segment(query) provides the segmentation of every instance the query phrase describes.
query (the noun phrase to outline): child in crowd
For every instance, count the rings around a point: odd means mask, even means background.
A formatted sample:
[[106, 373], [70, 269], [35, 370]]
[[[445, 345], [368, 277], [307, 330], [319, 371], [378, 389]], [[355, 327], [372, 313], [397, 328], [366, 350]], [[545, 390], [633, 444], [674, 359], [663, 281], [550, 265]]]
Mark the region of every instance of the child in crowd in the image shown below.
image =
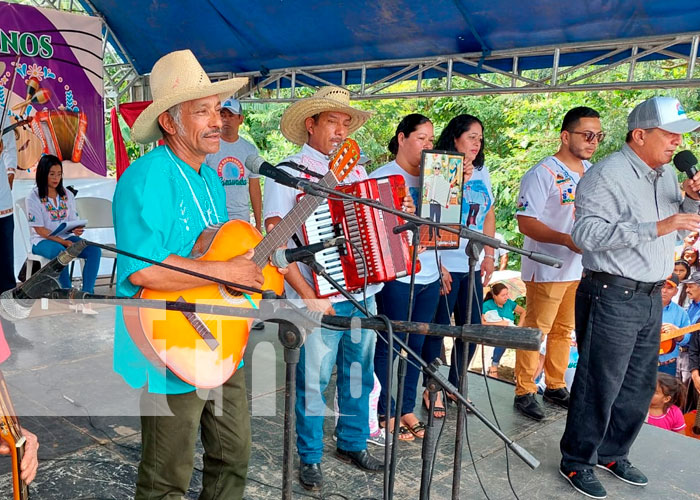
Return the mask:
[[[524, 319], [525, 309], [520, 306], [510, 298], [509, 291], [506, 285], [502, 283], [495, 283], [485, 297], [483, 307], [482, 324], [489, 325], [514, 326], [515, 314], [521, 315], [519, 325], [521, 325]], [[496, 347], [493, 353], [491, 366], [489, 367], [487, 375], [493, 377], [498, 377], [498, 367], [502, 356], [505, 351], [504, 347]]]
[[685, 400], [685, 388], [680, 380], [668, 374], [659, 372], [657, 376], [657, 387], [651, 401], [647, 418], [647, 423], [663, 429], [669, 430], [680, 433], [684, 433], [685, 425], [683, 415], [680, 409], [684, 404]]

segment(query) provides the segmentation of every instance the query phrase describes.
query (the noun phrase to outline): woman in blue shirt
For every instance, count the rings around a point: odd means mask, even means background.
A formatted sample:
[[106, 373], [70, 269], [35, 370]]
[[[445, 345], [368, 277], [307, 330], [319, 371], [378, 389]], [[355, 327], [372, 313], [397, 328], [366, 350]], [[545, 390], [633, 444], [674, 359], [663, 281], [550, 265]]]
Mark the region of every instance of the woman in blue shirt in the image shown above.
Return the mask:
[[[524, 319], [525, 309], [512, 300], [509, 295], [509, 291], [506, 285], [502, 283], [495, 283], [485, 297], [483, 306], [482, 323], [490, 325], [514, 326], [515, 318], [515, 314], [520, 315], [519, 325], [521, 325]], [[488, 376], [498, 377], [497, 370], [502, 356], [505, 351], [504, 347], [495, 347], [492, 357], [492, 363], [488, 371]]]

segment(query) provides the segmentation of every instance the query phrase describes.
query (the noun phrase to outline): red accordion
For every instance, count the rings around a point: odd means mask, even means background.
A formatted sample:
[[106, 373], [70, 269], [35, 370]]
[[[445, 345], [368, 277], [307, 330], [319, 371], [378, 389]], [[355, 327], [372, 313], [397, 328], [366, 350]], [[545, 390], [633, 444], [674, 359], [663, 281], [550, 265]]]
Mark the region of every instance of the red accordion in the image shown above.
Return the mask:
[[[332, 247], [316, 255], [316, 260], [325, 267], [329, 275], [350, 292], [364, 287], [366, 274], [368, 284], [390, 281], [411, 274], [411, 256], [408, 233], [393, 234], [392, 228], [405, 222], [401, 217], [348, 200], [332, 199], [323, 202], [303, 226], [303, 232], [307, 245], [340, 236], [349, 241], [343, 249]], [[377, 201], [391, 208], [400, 209], [407, 191], [403, 177], [398, 174], [387, 177], [367, 180], [337, 187], [336, 190], [358, 197]], [[325, 279], [314, 274], [315, 288], [319, 297], [327, 297], [338, 293]]]

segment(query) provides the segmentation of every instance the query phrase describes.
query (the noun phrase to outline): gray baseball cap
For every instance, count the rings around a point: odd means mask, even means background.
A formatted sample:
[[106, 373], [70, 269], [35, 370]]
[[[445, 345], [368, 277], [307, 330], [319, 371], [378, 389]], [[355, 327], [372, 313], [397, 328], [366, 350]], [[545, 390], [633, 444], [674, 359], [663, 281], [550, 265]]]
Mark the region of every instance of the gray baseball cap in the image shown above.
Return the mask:
[[670, 97], [654, 97], [643, 102], [637, 105], [628, 116], [628, 130], [658, 128], [673, 133], [679, 134], [691, 132], [700, 128], [700, 122], [688, 118], [685, 111], [680, 103], [677, 99]]
[[240, 102], [234, 98], [229, 98], [224, 101], [221, 106], [222, 109], [226, 109], [235, 115], [239, 115], [242, 114]]
[[688, 284], [695, 284], [700, 285], [700, 272], [696, 271], [697, 272], [693, 272], [689, 278], [682, 281], [681, 283]]

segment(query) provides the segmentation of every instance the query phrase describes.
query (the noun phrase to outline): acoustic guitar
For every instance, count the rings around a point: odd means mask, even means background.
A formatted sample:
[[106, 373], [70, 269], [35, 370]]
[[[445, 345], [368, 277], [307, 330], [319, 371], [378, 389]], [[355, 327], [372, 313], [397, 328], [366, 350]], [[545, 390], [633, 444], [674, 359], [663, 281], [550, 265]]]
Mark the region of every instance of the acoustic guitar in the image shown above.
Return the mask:
[[0, 371], [0, 437], [9, 444], [12, 463], [13, 500], [29, 500], [29, 494], [28, 485], [20, 478], [20, 465], [24, 455], [25, 443], [25, 437], [22, 435], [22, 431], [15, 413], [4, 378]]
[[660, 342], [659, 355], [667, 354], [673, 351], [677, 343], [677, 339], [685, 335], [685, 334], [700, 330], [700, 322], [686, 327], [670, 331], [666, 333], [661, 333]]
[[[184, 382], [199, 388], [212, 388], [220, 386], [235, 373], [245, 352], [252, 319], [130, 307], [124, 307], [124, 320], [131, 337], [147, 358], [157, 366], [165, 366]], [[276, 249], [287, 244], [288, 240], [324, 199], [316, 196], [306, 196], [263, 238], [255, 228], [245, 221], [235, 220], [206, 228], [198, 238], [190, 255], [193, 259], [207, 261], [227, 261], [254, 248], [253, 261], [263, 270], [264, 282], [262, 289], [272, 290], [279, 295], [283, 292], [284, 279], [277, 269], [268, 263], [269, 258]], [[136, 295], [141, 298], [168, 301], [184, 301], [192, 303], [256, 308], [261, 298], [260, 294], [249, 296], [216, 283], [177, 292], [164, 292], [143, 288]], [[360, 155], [359, 147], [353, 139], [347, 139], [330, 160], [329, 171], [319, 182], [330, 188], [337, 186], [356, 166]]]

